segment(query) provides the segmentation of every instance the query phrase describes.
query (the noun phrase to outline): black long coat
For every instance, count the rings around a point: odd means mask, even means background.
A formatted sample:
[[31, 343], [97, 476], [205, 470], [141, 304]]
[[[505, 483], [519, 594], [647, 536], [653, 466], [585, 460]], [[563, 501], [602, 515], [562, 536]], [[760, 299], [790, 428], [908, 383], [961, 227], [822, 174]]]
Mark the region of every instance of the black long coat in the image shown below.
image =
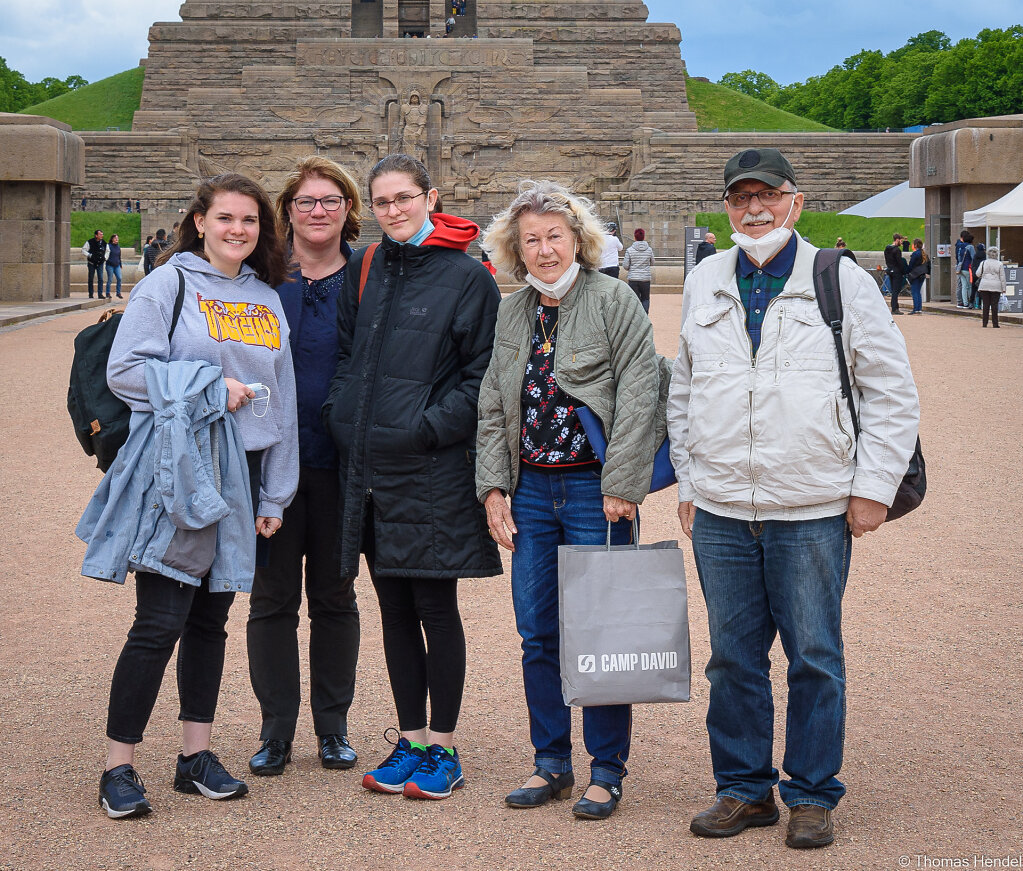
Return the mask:
[[475, 443], [479, 387], [491, 357], [500, 292], [487, 268], [460, 250], [433, 246], [400, 245], [385, 237], [375, 254], [362, 298], [358, 299], [364, 249], [351, 257], [338, 305], [339, 361], [322, 416], [339, 450], [341, 499], [340, 555], [342, 575], [347, 579], [356, 576], [366, 510], [372, 500], [376, 572], [382, 576], [437, 578], [493, 576], [503, 572], [497, 546], [490, 537], [485, 513], [475, 494]]

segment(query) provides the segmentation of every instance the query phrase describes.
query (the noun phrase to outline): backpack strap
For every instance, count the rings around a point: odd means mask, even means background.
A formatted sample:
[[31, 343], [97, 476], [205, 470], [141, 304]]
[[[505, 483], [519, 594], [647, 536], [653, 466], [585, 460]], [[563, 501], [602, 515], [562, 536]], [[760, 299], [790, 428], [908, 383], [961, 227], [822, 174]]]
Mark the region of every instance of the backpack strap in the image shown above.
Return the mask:
[[852, 396], [852, 390], [842, 340], [843, 309], [840, 291], [839, 271], [841, 257], [852, 255], [849, 249], [820, 249], [815, 256], [813, 270], [813, 282], [815, 294], [822, 317], [831, 330], [836, 348], [843, 397], [847, 399], [857, 441], [859, 436], [858, 416]]
[[182, 310], [185, 290], [185, 282], [183, 272], [179, 267], [175, 267], [178, 274], [178, 289], [173, 310], [171, 326], [168, 335], [168, 342], [172, 337], [175, 330]]
[[361, 303], [361, 299], [363, 295], [372, 263], [372, 260], [379, 243], [371, 243], [367, 248], [362, 259], [361, 264], [358, 298], [358, 302]]

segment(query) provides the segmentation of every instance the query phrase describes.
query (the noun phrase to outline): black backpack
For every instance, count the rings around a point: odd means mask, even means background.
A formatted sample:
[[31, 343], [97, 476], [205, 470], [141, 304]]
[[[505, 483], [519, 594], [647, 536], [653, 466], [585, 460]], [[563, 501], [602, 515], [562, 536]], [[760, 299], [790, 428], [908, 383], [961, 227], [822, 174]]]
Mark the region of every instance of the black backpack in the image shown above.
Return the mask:
[[[70, 374], [67, 405], [78, 439], [86, 453], [97, 458], [97, 465], [104, 473], [108, 470], [128, 436], [131, 414], [130, 407], [107, 387], [106, 364], [123, 311], [107, 310], [97, 323], [80, 331], [74, 341], [75, 351]], [[184, 275], [178, 268], [178, 287], [168, 339], [172, 337], [178, 321], [184, 300]]]
[[[841, 257], [849, 255], [848, 249], [820, 249], [815, 257], [813, 275], [814, 289], [821, 315], [832, 331], [836, 347], [843, 397], [847, 399], [857, 442], [860, 432], [857, 412], [852, 397], [852, 391], [842, 341], [842, 329], [843, 309], [840, 293], [839, 272]], [[919, 435], [908, 468], [898, 488], [892, 506], [887, 510], [886, 522], [900, 518], [921, 505], [926, 491], [926, 469]]]

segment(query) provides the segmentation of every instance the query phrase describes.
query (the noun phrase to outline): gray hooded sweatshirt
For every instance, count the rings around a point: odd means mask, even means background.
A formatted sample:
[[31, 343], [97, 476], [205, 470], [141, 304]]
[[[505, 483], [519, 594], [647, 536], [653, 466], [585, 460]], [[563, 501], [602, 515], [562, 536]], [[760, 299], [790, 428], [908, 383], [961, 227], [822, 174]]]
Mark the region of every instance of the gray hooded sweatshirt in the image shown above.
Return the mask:
[[[264, 451], [257, 516], [280, 518], [297, 491], [299, 470], [296, 394], [288, 326], [278, 294], [244, 264], [236, 278], [231, 280], [205, 260], [192, 253], [179, 253], [140, 281], [132, 291], [108, 358], [107, 378], [110, 389], [136, 411], [150, 411], [144, 364], [148, 358], [166, 361], [203, 361], [222, 367], [223, 375], [248, 384], [259, 382], [269, 388], [269, 402], [263, 401], [264, 391], [233, 414], [246, 451]], [[184, 303], [170, 343], [168, 338], [178, 286], [178, 267], [185, 277]]]

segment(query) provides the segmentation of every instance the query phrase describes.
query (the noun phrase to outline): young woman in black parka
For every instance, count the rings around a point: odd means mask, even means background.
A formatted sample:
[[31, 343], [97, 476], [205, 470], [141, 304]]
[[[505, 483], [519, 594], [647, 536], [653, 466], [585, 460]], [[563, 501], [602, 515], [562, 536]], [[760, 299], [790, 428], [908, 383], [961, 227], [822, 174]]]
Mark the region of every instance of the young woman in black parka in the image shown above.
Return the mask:
[[465, 675], [465, 640], [457, 604], [457, 578], [500, 575], [501, 561], [474, 491], [474, 455], [479, 387], [490, 360], [500, 293], [489, 271], [465, 251], [480, 229], [472, 222], [432, 210], [438, 195], [422, 162], [399, 153], [383, 159], [369, 173], [370, 204], [384, 235], [379, 247], [358, 252], [350, 261], [338, 305], [339, 362], [322, 415], [339, 451], [341, 500], [340, 547], [342, 576], [356, 576], [360, 551], [365, 554], [380, 604], [385, 655], [398, 716], [399, 738], [389, 758], [362, 779], [367, 789], [419, 798], [445, 798], [464, 783], [454, 739]]

